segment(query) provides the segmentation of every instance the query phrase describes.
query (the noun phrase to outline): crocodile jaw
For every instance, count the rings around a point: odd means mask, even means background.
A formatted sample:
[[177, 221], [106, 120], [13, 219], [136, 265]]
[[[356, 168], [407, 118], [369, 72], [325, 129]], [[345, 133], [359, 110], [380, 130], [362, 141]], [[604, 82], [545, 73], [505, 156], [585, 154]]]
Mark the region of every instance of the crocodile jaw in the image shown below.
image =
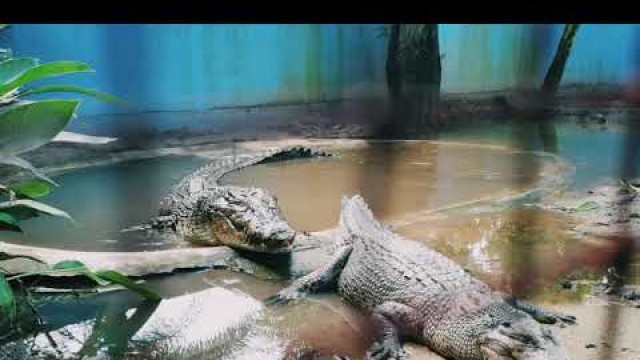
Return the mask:
[[197, 206], [198, 218], [203, 219], [209, 226], [209, 236], [215, 243], [253, 252], [280, 253], [291, 251], [291, 247], [295, 237], [296, 233], [287, 222], [277, 204], [277, 199], [267, 191], [259, 188], [248, 188], [226, 187], [207, 196], [202, 197]]

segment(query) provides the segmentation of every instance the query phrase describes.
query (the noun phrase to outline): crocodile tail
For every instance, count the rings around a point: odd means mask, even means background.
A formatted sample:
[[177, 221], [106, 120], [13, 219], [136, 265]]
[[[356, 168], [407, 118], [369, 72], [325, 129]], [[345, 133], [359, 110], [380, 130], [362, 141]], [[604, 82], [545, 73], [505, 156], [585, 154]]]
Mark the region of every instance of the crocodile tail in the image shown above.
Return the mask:
[[342, 238], [349, 238], [354, 235], [370, 234], [373, 233], [386, 231], [385, 227], [376, 219], [373, 213], [361, 195], [356, 195], [350, 198], [344, 196], [342, 200], [342, 207], [340, 221], [340, 227], [342, 235]]
[[136, 225], [120, 230], [120, 232], [130, 232], [152, 230], [160, 230], [165, 229], [174, 228], [176, 224], [175, 218], [171, 215], [161, 215], [155, 217], [144, 223]]
[[318, 150], [314, 150], [310, 148], [302, 146], [293, 146], [285, 148], [278, 148], [269, 150], [268, 152], [264, 154], [264, 158], [257, 163], [267, 163], [271, 162], [284, 161], [292, 159], [306, 158], [317, 157], [330, 157], [335, 156], [334, 154], [329, 152]]
[[161, 202], [161, 209], [160, 216], [170, 212], [172, 208], [181, 203], [186, 199], [192, 199], [198, 196], [198, 194], [208, 191], [219, 186], [218, 181], [226, 174], [250, 166], [263, 163], [282, 161], [299, 158], [336, 156], [331, 153], [298, 146], [284, 148], [272, 148], [257, 154], [234, 156], [227, 156], [216, 160], [199, 168], [183, 178]]
[[171, 207], [175, 202], [180, 202], [182, 198], [189, 198], [193, 197], [197, 194], [211, 188], [219, 186], [218, 183], [219, 179], [229, 172], [243, 168], [255, 164], [269, 155], [263, 154], [259, 155], [247, 155], [228, 157], [224, 157], [202, 166], [185, 177], [174, 187], [170, 195], [169, 195], [162, 201], [167, 203], [164, 207]]
[[263, 163], [282, 161], [299, 158], [316, 157], [320, 156], [325, 157], [334, 156], [333, 154], [322, 151], [316, 151], [309, 148], [296, 146], [285, 148], [271, 148], [256, 154], [224, 157], [203, 166], [186, 176], [174, 189], [173, 193], [179, 197], [192, 196], [197, 193], [218, 186], [218, 180], [228, 173], [250, 166]]

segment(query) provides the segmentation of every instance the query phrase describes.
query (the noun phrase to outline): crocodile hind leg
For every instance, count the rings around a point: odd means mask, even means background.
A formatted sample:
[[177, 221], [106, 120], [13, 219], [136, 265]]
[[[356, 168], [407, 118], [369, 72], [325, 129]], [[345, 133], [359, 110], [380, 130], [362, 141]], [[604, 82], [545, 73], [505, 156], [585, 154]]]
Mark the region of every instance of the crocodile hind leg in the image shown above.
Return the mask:
[[266, 300], [268, 304], [283, 304], [300, 298], [307, 294], [321, 291], [335, 286], [336, 281], [345, 265], [352, 249], [352, 246], [343, 246], [337, 250], [335, 254], [329, 261], [319, 268], [308, 274], [295, 280], [287, 287], [283, 289], [276, 295]]
[[507, 302], [511, 304], [515, 308], [525, 312], [532, 316], [535, 320], [541, 323], [546, 324], [554, 324], [560, 321], [563, 323], [571, 324], [575, 324], [576, 320], [575, 316], [570, 315], [558, 312], [548, 310], [541, 308], [526, 301], [512, 297], [508, 297]]
[[415, 324], [416, 315], [414, 309], [406, 305], [394, 302], [386, 302], [374, 308], [372, 318], [377, 342], [368, 350], [368, 357], [373, 360], [398, 360], [404, 358], [406, 354], [402, 346], [401, 339], [404, 336], [417, 336], [419, 331]]

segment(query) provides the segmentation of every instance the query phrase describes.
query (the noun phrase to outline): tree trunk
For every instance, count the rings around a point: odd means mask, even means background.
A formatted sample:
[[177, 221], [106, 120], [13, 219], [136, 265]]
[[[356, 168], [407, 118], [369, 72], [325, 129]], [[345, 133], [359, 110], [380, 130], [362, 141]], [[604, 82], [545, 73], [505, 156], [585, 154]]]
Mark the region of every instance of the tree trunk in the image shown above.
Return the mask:
[[388, 44], [386, 66], [386, 76], [388, 91], [392, 101], [398, 100], [402, 94], [402, 70], [400, 60], [400, 37], [402, 28], [402, 24], [392, 24]]
[[416, 81], [418, 85], [427, 85], [434, 86], [439, 90], [441, 79], [441, 67], [438, 34], [438, 24], [428, 24], [423, 26], [421, 37], [417, 54], [418, 58], [417, 60]]
[[426, 24], [423, 27], [416, 59], [416, 82], [418, 93], [418, 99], [420, 111], [416, 114], [419, 116], [418, 122], [419, 130], [424, 131], [427, 125], [432, 123], [437, 119], [440, 95], [441, 77], [441, 60], [439, 47], [438, 24]]
[[560, 41], [553, 60], [546, 74], [541, 90], [545, 93], [551, 95], [555, 94], [561, 82], [565, 67], [575, 40], [580, 24], [566, 24]]

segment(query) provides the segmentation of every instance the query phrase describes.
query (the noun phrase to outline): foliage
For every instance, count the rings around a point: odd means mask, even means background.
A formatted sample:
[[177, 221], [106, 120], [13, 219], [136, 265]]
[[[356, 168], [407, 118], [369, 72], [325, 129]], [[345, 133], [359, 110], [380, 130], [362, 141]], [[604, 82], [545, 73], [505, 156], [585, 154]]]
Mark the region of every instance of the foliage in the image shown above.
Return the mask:
[[[161, 300], [160, 296], [148, 288], [137, 283], [126, 276], [114, 270], [107, 270], [91, 271], [86, 265], [79, 261], [73, 260], [67, 260], [58, 263], [52, 266], [47, 270], [43, 270], [35, 272], [23, 273], [5, 278], [8, 282], [31, 277], [49, 277], [53, 278], [60, 277], [83, 277], [89, 279], [98, 286], [105, 286], [113, 284], [120, 285], [139, 294], [149, 300], [156, 301]], [[0, 303], [2, 300], [2, 295], [0, 290]]]
[[[75, 116], [81, 102], [77, 100], [60, 100], [56, 99], [28, 100], [31, 96], [52, 93], [74, 93], [93, 97], [112, 104], [125, 105], [124, 101], [110, 95], [91, 89], [68, 85], [59, 85], [32, 87], [34, 83], [40, 80], [78, 73], [91, 73], [95, 71], [86, 64], [80, 62], [62, 61], [40, 64], [36, 58], [11, 58], [0, 60], [0, 166], [32, 175], [32, 180], [0, 185], [0, 230], [21, 232], [21, 222], [42, 215], [56, 216], [72, 221], [71, 216], [64, 211], [38, 201], [51, 193], [57, 184], [19, 155], [43, 146], [65, 129]], [[19, 257], [0, 253], [0, 318], [7, 317], [12, 323], [16, 314], [16, 296], [13, 289], [24, 278], [36, 276], [41, 277], [79, 276], [90, 279], [98, 286], [113, 284], [121, 285], [151, 300], [158, 300], [159, 296], [145, 287], [114, 271], [91, 272], [83, 263], [71, 260], [62, 262], [45, 270], [32, 273], [7, 274], [1, 267], [3, 261], [14, 260]]]

